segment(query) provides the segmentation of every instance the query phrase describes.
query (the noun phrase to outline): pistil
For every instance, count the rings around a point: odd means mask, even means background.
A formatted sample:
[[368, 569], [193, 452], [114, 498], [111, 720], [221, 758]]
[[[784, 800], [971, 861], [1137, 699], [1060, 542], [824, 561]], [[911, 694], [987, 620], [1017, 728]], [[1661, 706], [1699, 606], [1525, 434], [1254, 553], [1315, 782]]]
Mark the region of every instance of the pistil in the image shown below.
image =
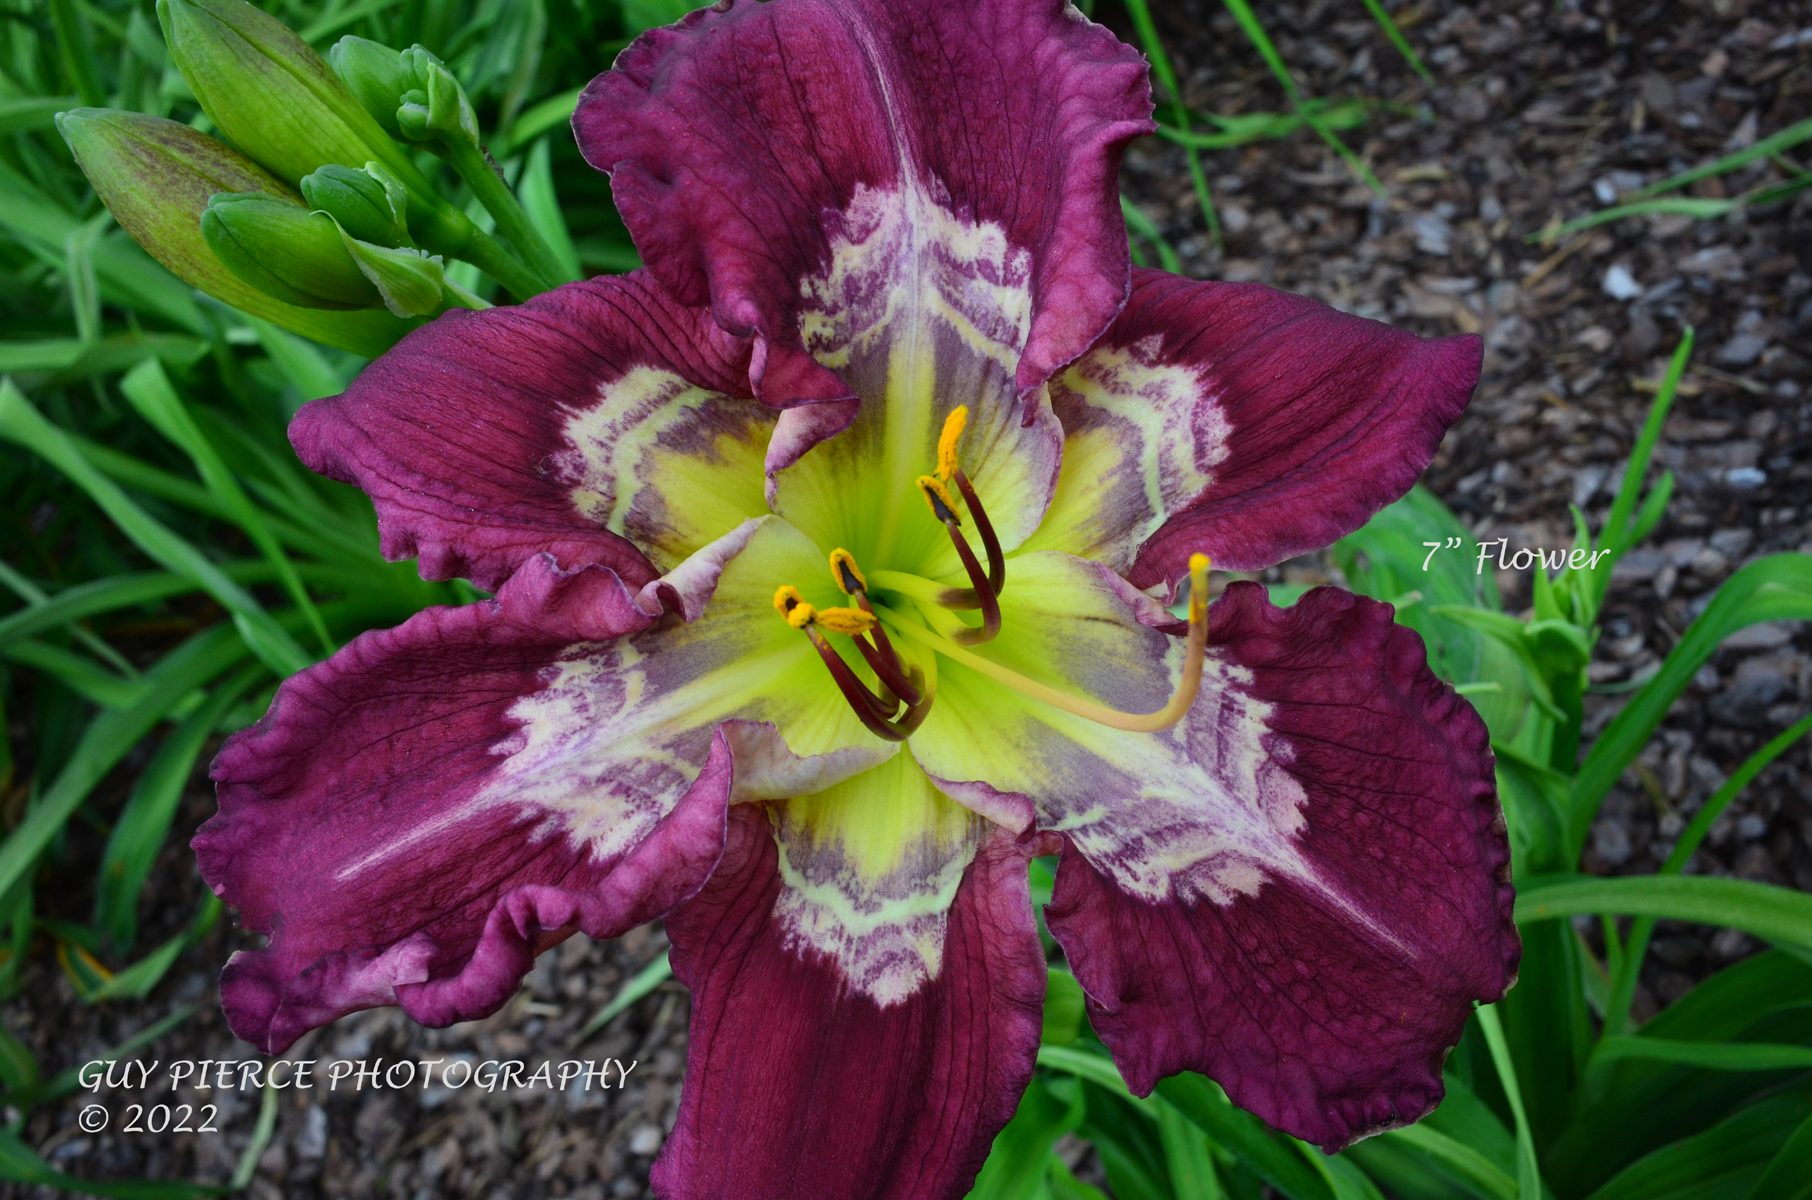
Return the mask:
[[1206, 555], [1194, 554], [1190, 561], [1190, 591], [1187, 645], [1182, 677], [1169, 702], [1155, 713], [1129, 714], [1074, 696], [1034, 680], [971, 651], [883, 607], [878, 611], [899, 631], [931, 649], [992, 678], [1025, 695], [1059, 709], [1112, 728], [1138, 732], [1156, 732], [1171, 727], [1186, 715], [1198, 692], [1203, 671], [1207, 630], [1207, 576], [1210, 564]]

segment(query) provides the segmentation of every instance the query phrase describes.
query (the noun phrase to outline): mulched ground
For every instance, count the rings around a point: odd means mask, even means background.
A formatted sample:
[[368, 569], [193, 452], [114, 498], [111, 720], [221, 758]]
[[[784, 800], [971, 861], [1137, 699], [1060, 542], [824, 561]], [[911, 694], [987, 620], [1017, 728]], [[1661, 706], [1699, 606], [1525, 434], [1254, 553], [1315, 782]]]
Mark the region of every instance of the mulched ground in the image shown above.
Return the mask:
[[[1521, 547], [1559, 548], [1570, 536], [1569, 501], [1600, 520], [1664, 361], [1686, 322], [1698, 328], [1699, 351], [1658, 457], [1679, 479], [1669, 517], [1617, 574], [1592, 679], [1609, 688], [1654, 668], [1723, 578], [1758, 554], [1812, 549], [1811, 261], [1812, 197], [1708, 222], [1669, 217], [1623, 222], [1547, 247], [1523, 236], [1804, 119], [1812, 110], [1812, 20], [1803, 5], [1728, 0], [1655, 0], [1647, 5], [1499, 3], [1397, 9], [1438, 81], [1422, 87], [1353, 0], [1267, 5], [1263, 16], [1307, 95], [1364, 95], [1391, 105], [1346, 137], [1390, 190], [1380, 200], [1312, 134], [1206, 156], [1227, 237], [1224, 253], [1209, 246], [1179, 151], [1152, 140], [1133, 148], [1124, 174], [1129, 192], [1178, 245], [1191, 276], [1267, 282], [1427, 333], [1482, 332], [1488, 344], [1484, 381], [1470, 410], [1448, 437], [1428, 481], [1477, 533]], [[310, 1036], [291, 1056], [329, 1059], [620, 1059], [637, 1062], [626, 1086], [607, 1091], [288, 1091], [251, 1193], [260, 1198], [645, 1196], [647, 1168], [674, 1116], [684, 1059], [687, 998], [669, 983], [576, 1048], [572, 1036], [666, 941], [655, 927], [608, 945], [575, 938], [544, 957], [517, 999], [487, 1022], [425, 1031], [387, 1010], [356, 1015]], [[1685, 821], [1736, 765], [1812, 701], [1812, 635], [1799, 626], [1765, 626], [1734, 640], [1702, 670], [1595, 827], [1585, 865], [1596, 872], [1653, 871]], [[222, 927], [191, 951], [145, 1003], [83, 1007], [46, 953], [28, 966], [24, 993], [5, 1007], [7, 1024], [52, 1070], [82, 1062], [186, 1003], [198, 1013], [146, 1055], [164, 1060], [245, 1057], [217, 1014], [214, 973], [243, 936]], [[252, 1132], [256, 1096], [191, 1092], [129, 1099], [219, 1104], [221, 1134], [120, 1134], [126, 1097], [111, 1096], [112, 1132], [89, 1137], [75, 1127], [84, 1096], [34, 1112], [24, 1139], [72, 1174], [225, 1180]], [[1803, 743], [1770, 768], [1718, 822], [1691, 869], [1812, 888], [1812, 762]], [[1186, 0], [1156, 14], [1193, 107], [1223, 113], [1285, 108], [1281, 92], [1219, 4]], [[1742, 935], [1663, 925], [1637, 1001], [1645, 1012], [1671, 1001], [1706, 974], [1756, 948]], [[202, 895], [188, 851], [173, 843], [153, 880], [166, 905], [151, 917], [145, 945], [180, 929]], [[1782, 172], [1766, 161], [1693, 194], [1733, 195]], [[1621, 701], [1611, 693], [1588, 698], [1588, 735], [1602, 728]], [[50, 913], [85, 914], [91, 896], [45, 896]], [[199, 788], [185, 809], [183, 838], [212, 808]], [[1527, 577], [1498, 578], [1510, 607], [1527, 604]], [[1310, 578], [1326, 571], [1313, 560], [1287, 565], [1275, 577]]]

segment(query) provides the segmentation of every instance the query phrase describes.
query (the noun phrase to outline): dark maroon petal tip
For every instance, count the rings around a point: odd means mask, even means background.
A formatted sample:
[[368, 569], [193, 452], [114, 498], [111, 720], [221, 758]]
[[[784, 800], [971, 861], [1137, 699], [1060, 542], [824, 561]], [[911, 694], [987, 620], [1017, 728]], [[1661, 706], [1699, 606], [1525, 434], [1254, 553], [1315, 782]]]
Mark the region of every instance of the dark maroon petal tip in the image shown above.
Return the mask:
[[1052, 384], [1052, 404], [1066, 431], [1066, 468], [1079, 476], [1062, 484], [1044, 535], [1050, 545], [1106, 562], [1141, 587], [1174, 582], [1185, 573], [1189, 554], [1206, 552], [1218, 568], [1253, 571], [1334, 542], [1406, 492], [1432, 460], [1444, 433], [1466, 406], [1479, 377], [1483, 343], [1475, 336], [1429, 339], [1261, 285], [1195, 282], [1159, 271], [1135, 269], [1132, 297], [1114, 325], [1086, 355]]
[[[290, 437], [300, 459], [314, 471], [365, 489], [377, 508], [382, 553], [393, 561], [417, 556], [424, 579], [464, 578], [495, 591], [525, 560], [550, 552], [563, 566], [606, 565], [634, 586], [646, 583], [671, 562], [651, 566], [644, 530], [606, 527], [618, 497], [603, 490], [615, 482], [587, 478], [600, 449], [591, 442], [656, 411], [652, 401], [688, 385], [719, 394], [726, 414], [749, 395], [750, 347], [718, 331], [704, 311], [675, 304], [642, 272], [566, 285], [520, 306], [452, 311], [413, 333], [363, 371], [343, 395], [306, 404], [291, 424]], [[606, 404], [610, 421], [587, 423]]]

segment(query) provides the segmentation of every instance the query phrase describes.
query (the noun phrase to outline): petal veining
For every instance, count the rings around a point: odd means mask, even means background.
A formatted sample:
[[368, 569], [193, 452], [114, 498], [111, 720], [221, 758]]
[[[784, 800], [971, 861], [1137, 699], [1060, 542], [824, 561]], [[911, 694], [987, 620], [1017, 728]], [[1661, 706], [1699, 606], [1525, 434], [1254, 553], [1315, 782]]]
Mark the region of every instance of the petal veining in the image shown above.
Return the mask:
[[653, 1170], [654, 1187], [669, 1200], [797, 1200], [802, 1197], [838, 1197], [842, 1200], [942, 1200], [965, 1193], [1033, 1073], [1046, 972], [1026, 889], [1027, 849], [997, 829], [977, 848], [946, 909], [941, 970], [912, 993], [884, 1006], [848, 984], [836, 961], [798, 942], [784, 914], [785, 883], [772, 824], [761, 811], [740, 805], [732, 812], [724, 863], [701, 892], [667, 918], [675, 975], [693, 991], [687, 1070], [677, 1122]]
[[1513, 981], [1520, 953], [1503, 816], [1496, 797], [1488, 734], [1474, 709], [1430, 672], [1416, 634], [1393, 623], [1390, 607], [1329, 588], [1315, 589], [1287, 611], [1271, 607], [1258, 585], [1238, 583], [1214, 605], [1215, 639], [1245, 672], [1238, 688], [1268, 707], [1266, 745], [1303, 795], [1290, 845], [1303, 870], [1270, 872], [1223, 899], [1140, 896], [1123, 883], [1123, 864], [1076, 846], [1065, 854], [1048, 918], [1089, 998], [1091, 1020], [1136, 1092], [1183, 1068], [1202, 1071], [1222, 1083], [1236, 1102], [1290, 1133], [1334, 1150], [1363, 1135], [1417, 1120], [1442, 1098], [1441, 1064], [1477, 1002], [1495, 1002]]
[[614, 575], [596, 566], [565, 574], [544, 557], [527, 563], [492, 601], [423, 611], [396, 629], [366, 633], [329, 659], [285, 681], [265, 718], [230, 738], [213, 765], [222, 807], [193, 841], [204, 877], [270, 945], [237, 955], [223, 976], [222, 1000], [234, 1032], [269, 1053], [278, 1054], [303, 1032], [356, 1009], [399, 1002], [418, 1020], [435, 1025], [487, 1015], [516, 992], [545, 932], [569, 925], [605, 938], [656, 916], [699, 886], [718, 859], [730, 786], [728, 745], [706, 746], [695, 770], [656, 789], [588, 778], [556, 754], [539, 761], [533, 781], [619, 834], [590, 844], [566, 837], [505, 756], [520, 732], [514, 712], [537, 695], [571, 643], [634, 632], [649, 622]]

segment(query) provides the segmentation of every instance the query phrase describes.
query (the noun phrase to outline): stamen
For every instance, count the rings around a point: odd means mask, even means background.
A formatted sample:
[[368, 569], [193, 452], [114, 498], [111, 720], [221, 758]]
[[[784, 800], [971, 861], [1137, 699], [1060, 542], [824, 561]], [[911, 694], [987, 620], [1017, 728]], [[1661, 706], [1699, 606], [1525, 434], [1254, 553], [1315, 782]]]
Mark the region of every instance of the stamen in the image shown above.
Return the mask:
[[840, 547], [831, 553], [829, 560], [833, 575], [842, 591], [851, 595], [865, 593], [868, 589], [867, 581], [857, 566], [852, 554]]
[[[937, 454], [937, 480], [947, 483], [954, 482], [961, 493], [982, 538], [989, 562], [989, 585], [997, 596], [1004, 588], [1005, 576], [1004, 557], [998, 539], [974, 489], [958, 462], [957, 445], [966, 426], [967, 406], [958, 406], [947, 418], [939, 438]], [[954, 516], [954, 507], [947, 489], [941, 493], [945, 508]], [[933, 502], [933, 513], [941, 520], [947, 519]]]
[[859, 608], [836, 607], [817, 610], [814, 624], [831, 632], [855, 637], [867, 633], [877, 625], [878, 621], [873, 613]]
[[899, 659], [888, 640], [878, 621], [872, 631], [877, 645], [872, 645], [861, 636], [853, 639], [858, 650], [886, 689], [909, 706], [918, 704], [922, 698], [919, 690], [903, 670]]
[[952, 522], [946, 522], [945, 527], [970, 579], [983, 615], [983, 625], [977, 628], [967, 628], [949, 635], [958, 645], [977, 645], [991, 640], [1000, 632], [1001, 614], [996, 594], [964, 537]]
[[972, 485], [964, 472], [958, 468], [953, 471], [955, 481], [962, 494], [981, 537], [989, 560], [989, 585], [997, 595], [1004, 590], [1005, 574], [1004, 555], [992, 525]]
[[[859, 719], [875, 736], [902, 742], [924, 721], [932, 698], [922, 689], [922, 674], [915, 669], [907, 676], [881, 629], [877, 615], [863, 596], [857, 595], [860, 608], [833, 607], [820, 610], [804, 601], [797, 589], [787, 584], [775, 591], [774, 606], [793, 628], [804, 632], [825, 663], [840, 691]], [[864, 684], [818, 630], [849, 635], [887, 689], [887, 696], [878, 696]], [[873, 632], [888, 650], [885, 659], [862, 635]], [[900, 704], [907, 706], [896, 722], [893, 718]]]
[[958, 406], [948, 416], [941, 432], [938, 444], [937, 456], [938, 460], [937, 475], [940, 480], [949, 481], [959, 470], [956, 449], [957, 444], [966, 425], [967, 406]]
[[1199, 552], [1190, 558], [1190, 593], [1188, 639], [1182, 679], [1167, 706], [1150, 714], [1129, 714], [1075, 697], [1031, 679], [957, 645], [952, 642], [883, 608], [883, 613], [899, 630], [936, 651], [983, 673], [1029, 697], [1109, 727], [1136, 732], [1155, 732], [1171, 727], [1185, 716], [1198, 693], [1203, 669], [1207, 631], [1207, 577], [1211, 561]]
[[[814, 629], [807, 629], [807, 633], [854, 712], [870, 732], [886, 740], [903, 741], [923, 723], [932, 702], [928, 694], [916, 704], [909, 705], [897, 721], [889, 719], [895, 706], [878, 698], [857, 678], [840, 656]], [[911, 689], [917, 695], [919, 690], [915, 684]]]
[[886, 689], [910, 706], [919, 703], [920, 693], [910, 681], [896, 652], [866, 599], [867, 581], [850, 552], [840, 546], [828, 556], [833, 575], [844, 592], [853, 596], [859, 609], [871, 618], [866, 628], [857, 632], [867, 632], [873, 639], [873, 646], [861, 636], [853, 637], [858, 649]]
[[947, 524], [961, 525], [960, 518], [956, 515], [952, 499], [945, 485], [934, 476], [922, 475], [915, 481], [936, 519]]
[[[949, 493], [939, 478], [921, 475], [916, 481], [933, 513], [944, 525], [971, 581], [976, 603], [983, 613], [983, 626], [951, 635], [960, 645], [979, 644], [990, 640], [999, 633], [1000, 617], [996, 590], [991, 579], [983, 575], [980, 566], [959, 529], [960, 521], [954, 511]], [[949, 444], [952, 463], [954, 456], [952, 429], [960, 433], [961, 421], [954, 412], [945, 429], [945, 436], [940, 443], [940, 458], [944, 457], [945, 442]], [[998, 543], [990, 536], [984, 540], [990, 554], [991, 567], [999, 563], [997, 575], [1004, 583], [1004, 560], [999, 557]], [[972, 499], [974, 494], [961, 472], [952, 465], [953, 472], [965, 488], [965, 498]]]

